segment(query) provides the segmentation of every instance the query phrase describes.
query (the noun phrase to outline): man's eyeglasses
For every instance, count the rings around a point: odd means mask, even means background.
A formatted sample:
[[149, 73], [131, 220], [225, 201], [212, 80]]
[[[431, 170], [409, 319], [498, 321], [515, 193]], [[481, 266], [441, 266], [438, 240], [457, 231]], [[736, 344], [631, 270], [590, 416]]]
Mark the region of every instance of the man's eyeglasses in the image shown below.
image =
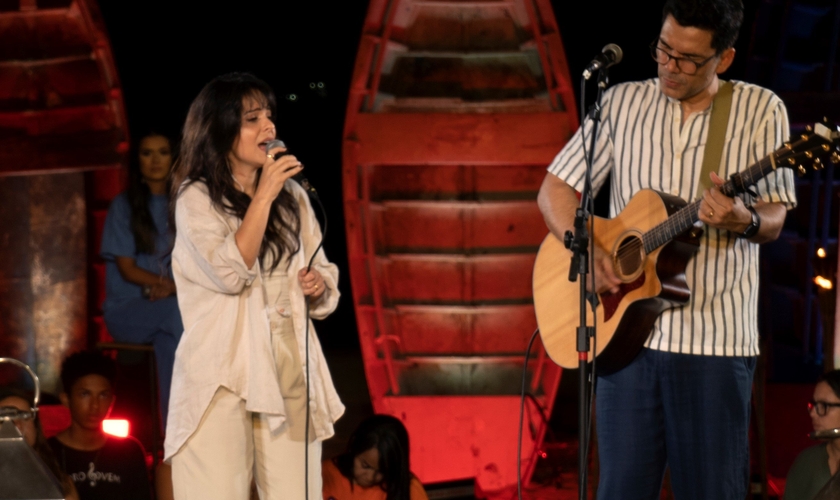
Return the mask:
[[821, 401], [812, 401], [814, 400], [808, 402], [808, 409], [809, 413], [812, 409], [815, 409], [818, 416], [825, 416], [831, 407], [840, 407], [840, 403], [832, 403]]
[[695, 75], [699, 69], [718, 55], [717, 53], [701, 61], [697, 61], [688, 58], [675, 56], [669, 53], [663, 48], [658, 46], [659, 40], [654, 40], [650, 45], [650, 52], [653, 59], [659, 64], [665, 66], [670, 60], [674, 60], [681, 73], [690, 76]]

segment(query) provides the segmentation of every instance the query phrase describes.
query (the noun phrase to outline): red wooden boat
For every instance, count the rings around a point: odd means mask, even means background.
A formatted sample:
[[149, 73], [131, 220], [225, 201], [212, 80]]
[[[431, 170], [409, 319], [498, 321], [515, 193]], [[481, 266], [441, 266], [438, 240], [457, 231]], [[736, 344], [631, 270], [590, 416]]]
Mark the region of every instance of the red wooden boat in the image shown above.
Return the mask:
[[60, 362], [66, 353], [86, 346], [101, 317], [101, 267], [96, 266], [100, 230], [108, 202], [122, 189], [128, 143], [128, 133], [122, 92], [108, 37], [95, 0], [17, 0], [0, 2], [0, 194], [4, 209], [0, 213], [7, 253], [0, 266], [0, 302], [10, 314], [0, 314], [0, 352], [36, 367], [45, 391], [56, 392]]
[[450, 0], [371, 0], [353, 75], [343, 142], [343, 185], [351, 280], [367, 380], [375, 412], [396, 415], [407, 425], [412, 441], [412, 469], [424, 483], [474, 477], [482, 491], [502, 490], [516, 484], [517, 473], [530, 477], [562, 373], [538, 344], [528, 365], [526, 417], [521, 470], [516, 465], [521, 378], [527, 341], [536, 327], [531, 294], [531, 274], [536, 252], [547, 230], [534, 200], [547, 165], [579, 125], [562, 44], [549, 0], [454, 1]]

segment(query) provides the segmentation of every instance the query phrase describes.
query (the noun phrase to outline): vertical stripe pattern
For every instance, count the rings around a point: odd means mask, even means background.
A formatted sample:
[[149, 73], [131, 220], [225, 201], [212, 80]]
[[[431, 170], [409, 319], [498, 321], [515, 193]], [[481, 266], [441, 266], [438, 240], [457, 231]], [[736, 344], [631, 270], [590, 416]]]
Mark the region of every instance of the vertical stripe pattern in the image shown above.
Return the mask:
[[[601, 125], [596, 140], [596, 153], [593, 165], [593, 184], [597, 192], [611, 172], [610, 217], [617, 216], [640, 189], [652, 189], [692, 201], [697, 190], [708, 131], [710, 109], [690, 115], [683, 124], [680, 103], [660, 92], [657, 79], [615, 85], [604, 94]], [[697, 255], [688, 262], [686, 277], [692, 295], [688, 305], [666, 310], [657, 320], [645, 346], [656, 350], [688, 354], [730, 356], [754, 356], [758, 354], [757, 310], [758, 296], [759, 245], [751, 243], [727, 231], [706, 227]], [[733, 96], [719, 174], [725, 178], [750, 166], [780, 146], [789, 136], [788, 116], [783, 102], [768, 89], [733, 80]], [[583, 188], [585, 169], [583, 138], [588, 149], [592, 122], [587, 121], [547, 168], [578, 191]], [[754, 189], [763, 201], [782, 203], [792, 209], [796, 203], [792, 170], [780, 169], [758, 182]], [[741, 197], [747, 205], [755, 202], [748, 193]]]

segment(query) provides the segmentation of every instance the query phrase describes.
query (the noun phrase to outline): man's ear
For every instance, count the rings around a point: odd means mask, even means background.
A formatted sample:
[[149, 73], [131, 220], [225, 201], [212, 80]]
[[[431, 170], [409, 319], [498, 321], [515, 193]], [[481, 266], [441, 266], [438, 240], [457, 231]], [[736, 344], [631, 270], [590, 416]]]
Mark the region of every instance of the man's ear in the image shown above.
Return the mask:
[[64, 406], [69, 408], [69, 400], [68, 396], [66, 392], [61, 392], [59, 396], [60, 401]]
[[721, 53], [720, 58], [716, 68], [716, 73], [721, 74], [725, 72], [731, 65], [734, 60], [735, 54], [735, 49], [731, 47], [726, 49]]

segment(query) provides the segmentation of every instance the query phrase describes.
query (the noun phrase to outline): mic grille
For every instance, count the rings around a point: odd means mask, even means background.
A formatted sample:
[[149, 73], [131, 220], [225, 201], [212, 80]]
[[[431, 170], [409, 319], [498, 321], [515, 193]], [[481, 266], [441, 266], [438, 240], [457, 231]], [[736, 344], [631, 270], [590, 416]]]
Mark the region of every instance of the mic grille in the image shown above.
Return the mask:
[[603, 53], [608, 53], [613, 55], [613, 64], [619, 63], [623, 57], [623, 51], [617, 44], [611, 43], [605, 46], [602, 50]]

